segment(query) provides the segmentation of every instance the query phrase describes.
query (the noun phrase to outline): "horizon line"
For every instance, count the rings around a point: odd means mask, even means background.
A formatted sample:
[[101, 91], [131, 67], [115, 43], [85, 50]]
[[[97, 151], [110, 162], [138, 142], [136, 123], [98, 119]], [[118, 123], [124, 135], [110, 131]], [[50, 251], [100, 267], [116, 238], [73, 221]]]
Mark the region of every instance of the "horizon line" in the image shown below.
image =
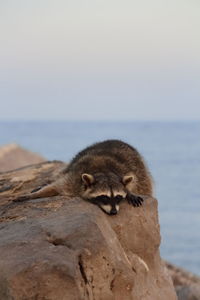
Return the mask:
[[119, 122], [123, 123], [140, 122], [161, 122], [165, 123], [184, 122], [200, 122], [200, 119], [134, 119], [136, 120], [130, 119], [118, 119], [114, 120], [104, 119], [87, 119], [89, 120], [83, 119], [2, 119], [4, 120], [0, 120], [0, 122], [75, 122], [79, 123], [88, 122], [101, 122], [114, 123]]

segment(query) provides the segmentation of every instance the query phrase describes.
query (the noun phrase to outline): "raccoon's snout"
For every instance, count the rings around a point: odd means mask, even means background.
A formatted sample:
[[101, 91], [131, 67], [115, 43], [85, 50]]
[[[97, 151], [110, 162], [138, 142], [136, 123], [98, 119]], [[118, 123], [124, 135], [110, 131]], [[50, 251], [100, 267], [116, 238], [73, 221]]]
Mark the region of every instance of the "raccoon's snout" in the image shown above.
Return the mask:
[[119, 205], [112, 206], [108, 204], [106, 205], [99, 205], [102, 210], [106, 213], [110, 215], [116, 215], [118, 213], [119, 209]]
[[110, 215], [116, 215], [118, 211], [117, 210], [116, 208], [112, 208], [110, 212]]

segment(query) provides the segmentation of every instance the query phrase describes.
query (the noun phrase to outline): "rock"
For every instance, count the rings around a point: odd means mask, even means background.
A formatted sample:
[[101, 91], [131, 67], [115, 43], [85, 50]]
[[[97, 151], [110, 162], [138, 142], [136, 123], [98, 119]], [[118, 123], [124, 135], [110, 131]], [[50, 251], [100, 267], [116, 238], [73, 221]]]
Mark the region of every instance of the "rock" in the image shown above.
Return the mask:
[[179, 267], [173, 265], [168, 262], [165, 262], [173, 281], [174, 286], [176, 290], [177, 294], [179, 300], [199, 300], [200, 298], [200, 277], [194, 274]]
[[104, 213], [96, 206], [86, 202], [79, 198], [69, 198], [61, 196], [33, 200], [25, 202], [12, 202], [12, 196], [25, 194], [38, 186], [52, 181], [65, 164], [59, 162], [47, 162], [0, 174], [0, 300], [46, 299], [51, 300], [57, 299], [62, 300], [112, 300], [175, 300], [176, 296], [171, 279], [164, 264], [159, 255], [160, 235], [156, 199], [146, 198], [144, 205], [135, 209], [126, 203], [122, 204], [119, 214], [115, 216], [109, 216]]
[[177, 290], [177, 295], [179, 300], [199, 300], [200, 298], [200, 286], [195, 284], [193, 284], [189, 286], [181, 286], [177, 287], [176, 292]]
[[39, 155], [29, 151], [22, 148], [16, 144], [11, 144], [0, 147], [0, 172], [2, 172], [21, 167], [31, 164], [39, 163], [45, 161], [43, 157]]
[[180, 267], [178, 267], [168, 262], [165, 262], [167, 268], [168, 268], [170, 275], [172, 278], [173, 282], [175, 286], [181, 286], [195, 284], [199, 284], [200, 286], [200, 277], [188, 271], [187, 271]]

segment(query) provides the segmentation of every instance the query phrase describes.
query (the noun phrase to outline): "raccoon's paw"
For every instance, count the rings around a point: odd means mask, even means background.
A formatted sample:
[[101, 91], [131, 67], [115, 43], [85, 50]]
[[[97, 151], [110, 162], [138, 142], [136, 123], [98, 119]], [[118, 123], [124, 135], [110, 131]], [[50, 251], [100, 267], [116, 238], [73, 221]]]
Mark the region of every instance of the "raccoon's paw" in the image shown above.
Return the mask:
[[142, 197], [131, 194], [128, 194], [127, 196], [127, 200], [130, 205], [131, 203], [134, 207], [138, 207], [142, 205], [144, 200], [143, 199]]

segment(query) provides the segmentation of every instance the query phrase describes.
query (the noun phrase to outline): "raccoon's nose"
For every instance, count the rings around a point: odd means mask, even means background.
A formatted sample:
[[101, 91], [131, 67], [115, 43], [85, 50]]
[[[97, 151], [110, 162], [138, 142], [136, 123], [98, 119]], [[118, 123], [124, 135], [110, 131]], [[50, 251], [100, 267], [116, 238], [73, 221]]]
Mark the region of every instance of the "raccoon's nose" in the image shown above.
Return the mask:
[[110, 212], [110, 215], [116, 215], [117, 213], [117, 212], [116, 208], [112, 208]]

